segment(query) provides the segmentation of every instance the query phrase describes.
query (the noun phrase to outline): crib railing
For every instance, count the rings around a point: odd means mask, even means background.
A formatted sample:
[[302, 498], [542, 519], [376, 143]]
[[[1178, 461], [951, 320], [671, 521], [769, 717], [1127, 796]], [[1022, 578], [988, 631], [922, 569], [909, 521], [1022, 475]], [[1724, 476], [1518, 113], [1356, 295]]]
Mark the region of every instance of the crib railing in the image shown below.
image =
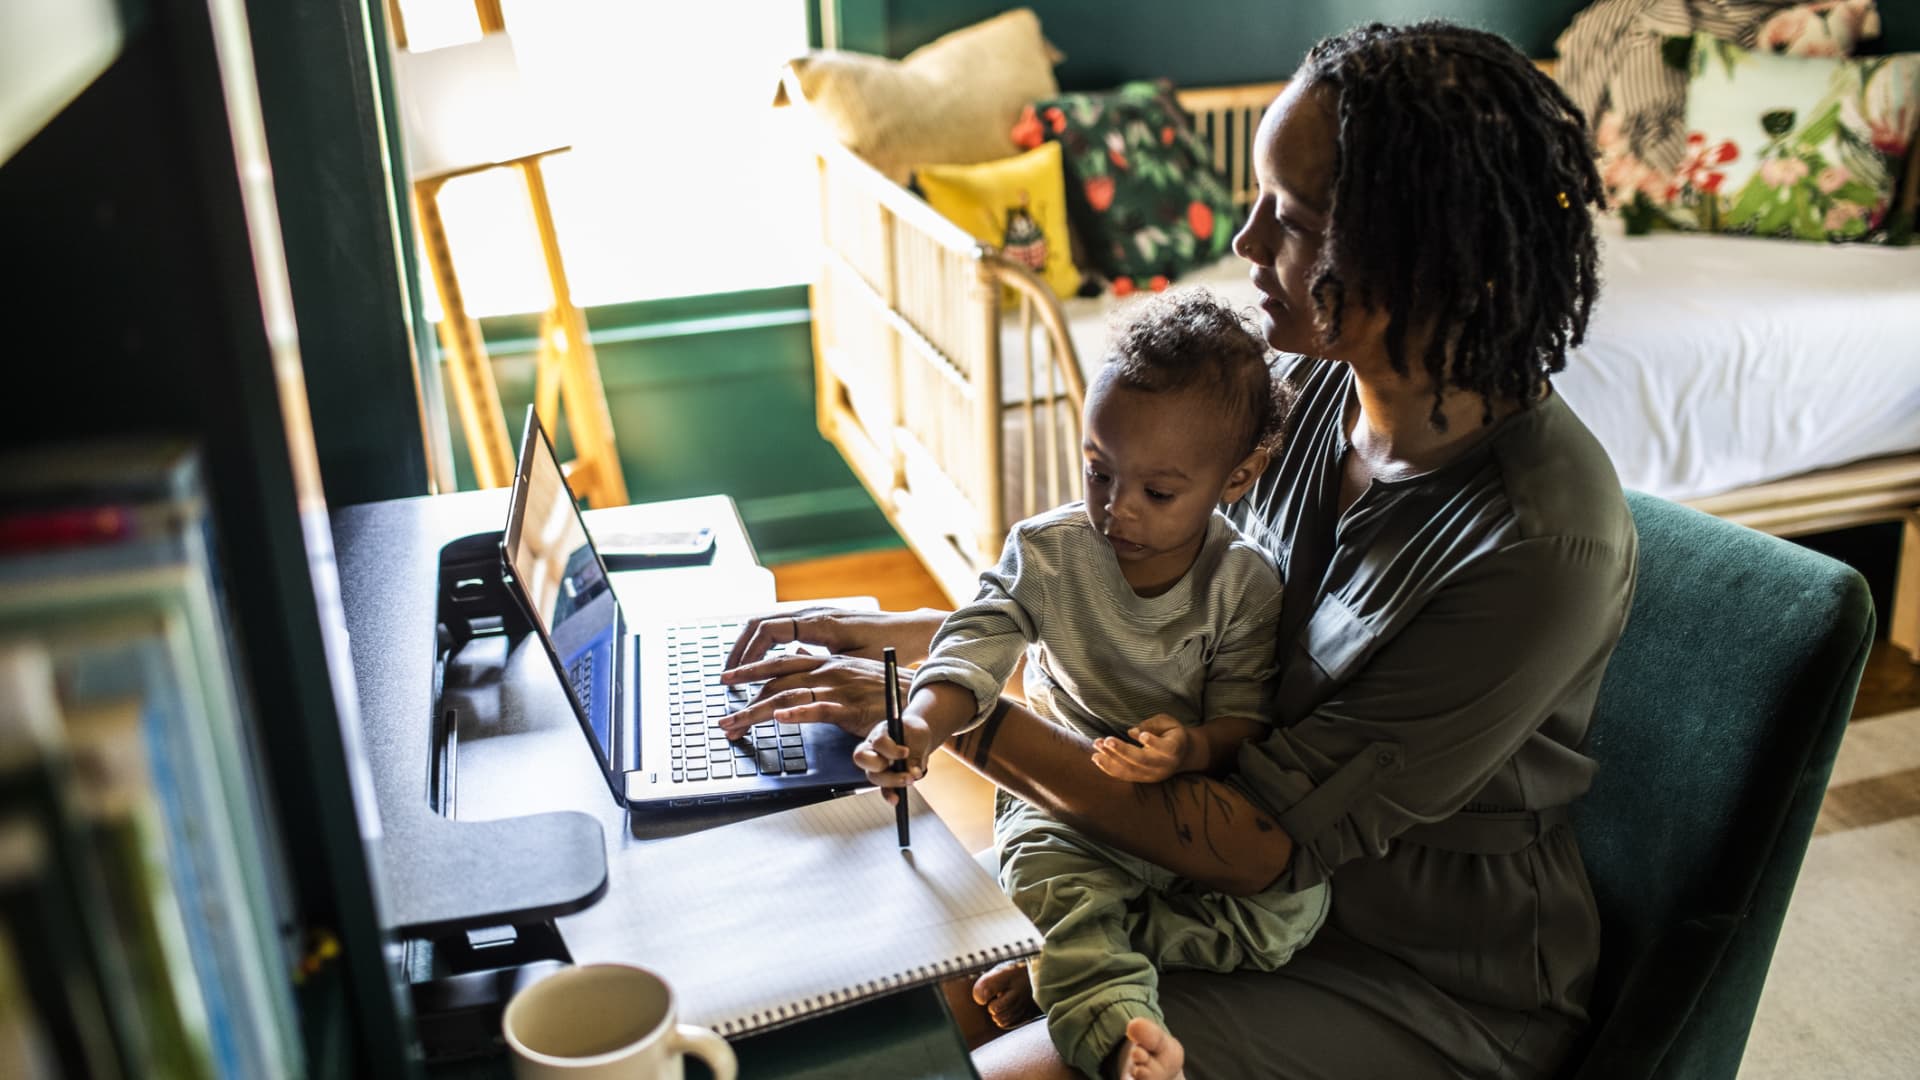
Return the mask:
[[[1021, 465], [1016, 495], [1000, 500], [1006, 510], [999, 528], [1000, 537], [1013, 522], [1073, 499], [1078, 494], [1077, 471], [1066, 468], [1065, 461], [1079, 459], [1080, 419], [1086, 391], [1083, 372], [1063, 313], [1051, 288], [1027, 267], [993, 252], [984, 258], [989, 270], [1016, 294], [1016, 311], [1010, 314], [1018, 326], [1019, 357], [1002, 356], [1002, 364], [1015, 363], [1021, 380], [1019, 400], [1004, 405], [1014, 413], [1011, 427], [1003, 418], [997, 427], [1003, 437], [1018, 441], [1016, 446], [1003, 446], [1003, 452], [1017, 449]], [[1042, 332], [1036, 348], [1036, 320]]]
[[1179, 104], [1193, 117], [1196, 132], [1211, 151], [1213, 166], [1227, 184], [1237, 206], [1243, 210], [1256, 200], [1258, 183], [1254, 171], [1251, 153], [1253, 138], [1263, 113], [1285, 87], [1285, 82], [1268, 83], [1177, 91]]

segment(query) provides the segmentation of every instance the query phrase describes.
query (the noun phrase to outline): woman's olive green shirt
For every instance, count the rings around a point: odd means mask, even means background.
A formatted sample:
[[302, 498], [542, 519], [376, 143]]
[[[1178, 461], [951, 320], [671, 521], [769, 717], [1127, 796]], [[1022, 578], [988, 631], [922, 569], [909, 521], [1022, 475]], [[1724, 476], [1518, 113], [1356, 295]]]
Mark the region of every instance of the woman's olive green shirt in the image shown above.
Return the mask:
[[[1367, 970], [1405, 973], [1406, 986], [1328, 986], [1324, 970], [1314, 978], [1325, 989], [1384, 1004], [1382, 1020], [1428, 1034], [1468, 1072], [1513, 1029], [1501, 1016], [1554, 1014], [1553, 1028], [1578, 1031], [1598, 954], [1599, 922], [1564, 808], [1587, 789], [1596, 765], [1581, 752], [1600, 680], [1625, 621], [1634, 579], [1636, 536], [1616, 475], [1601, 446], [1557, 395], [1502, 420], [1457, 459], [1425, 475], [1373, 483], [1343, 514], [1338, 506], [1347, 432], [1357, 407], [1351, 371], [1340, 363], [1300, 359], [1286, 375], [1299, 392], [1280, 457], [1233, 512], [1236, 525], [1273, 555], [1285, 574], [1272, 735], [1243, 749], [1234, 784], [1279, 820], [1296, 846], [1280, 883], [1299, 888], [1332, 881], [1331, 947], [1381, 954]], [[1457, 1025], [1487, 1028], [1467, 1044], [1455, 1047]]]

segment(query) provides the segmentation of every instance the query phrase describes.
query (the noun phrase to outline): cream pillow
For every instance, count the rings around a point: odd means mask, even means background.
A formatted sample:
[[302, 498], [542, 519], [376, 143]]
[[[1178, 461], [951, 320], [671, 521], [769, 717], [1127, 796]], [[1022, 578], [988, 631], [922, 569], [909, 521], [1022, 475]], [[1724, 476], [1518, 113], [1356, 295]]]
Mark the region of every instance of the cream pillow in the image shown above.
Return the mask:
[[1020, 152], [1009, 134], [1024, 105], [1057, 94], [1050, 49], [1043, 37], [1037, 15], [1022, 7], [948, 34], [896, 61], [861, 53], [822, 50], [792, 62], [807, 100], [839, 141], [897, 183], [905, 184], [913, 170], [923, 164], [973, 164], [1011, 157]]

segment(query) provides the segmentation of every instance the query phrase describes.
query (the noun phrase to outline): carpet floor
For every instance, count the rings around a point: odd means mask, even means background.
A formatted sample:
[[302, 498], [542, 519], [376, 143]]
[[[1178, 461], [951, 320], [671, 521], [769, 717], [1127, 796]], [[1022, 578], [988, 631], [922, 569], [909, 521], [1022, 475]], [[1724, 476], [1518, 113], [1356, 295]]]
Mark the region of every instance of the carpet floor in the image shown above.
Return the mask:
[[1845, 736], [1768, 975], [1739, 1076], [1740, 1080], [1802, 1080], [1832, 1076], [1854, 1080], [1906, 1080], [1920, 1074], [1920, 841], [1920, 709], [1853, 722]]

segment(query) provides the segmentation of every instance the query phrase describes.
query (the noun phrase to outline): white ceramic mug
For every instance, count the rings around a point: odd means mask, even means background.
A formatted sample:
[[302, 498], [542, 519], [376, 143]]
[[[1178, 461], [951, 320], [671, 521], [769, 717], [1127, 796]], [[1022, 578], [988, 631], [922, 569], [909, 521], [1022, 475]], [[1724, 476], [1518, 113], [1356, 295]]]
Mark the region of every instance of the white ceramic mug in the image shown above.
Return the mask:
[[718, 1080], [735, 1080], [738, 1068], [733, 1050], [721, 1037], [707, 1028], [676, 1023], [676, 1010], [671, 988], [658, 974], [634, 965], [603, 963], [565, 968], [522, 990], [511, 999], [503, 1015], [502, 1030], [512, 1054], [516, 1080], [683, 1080], [685, 1053], [703, 1059]]

